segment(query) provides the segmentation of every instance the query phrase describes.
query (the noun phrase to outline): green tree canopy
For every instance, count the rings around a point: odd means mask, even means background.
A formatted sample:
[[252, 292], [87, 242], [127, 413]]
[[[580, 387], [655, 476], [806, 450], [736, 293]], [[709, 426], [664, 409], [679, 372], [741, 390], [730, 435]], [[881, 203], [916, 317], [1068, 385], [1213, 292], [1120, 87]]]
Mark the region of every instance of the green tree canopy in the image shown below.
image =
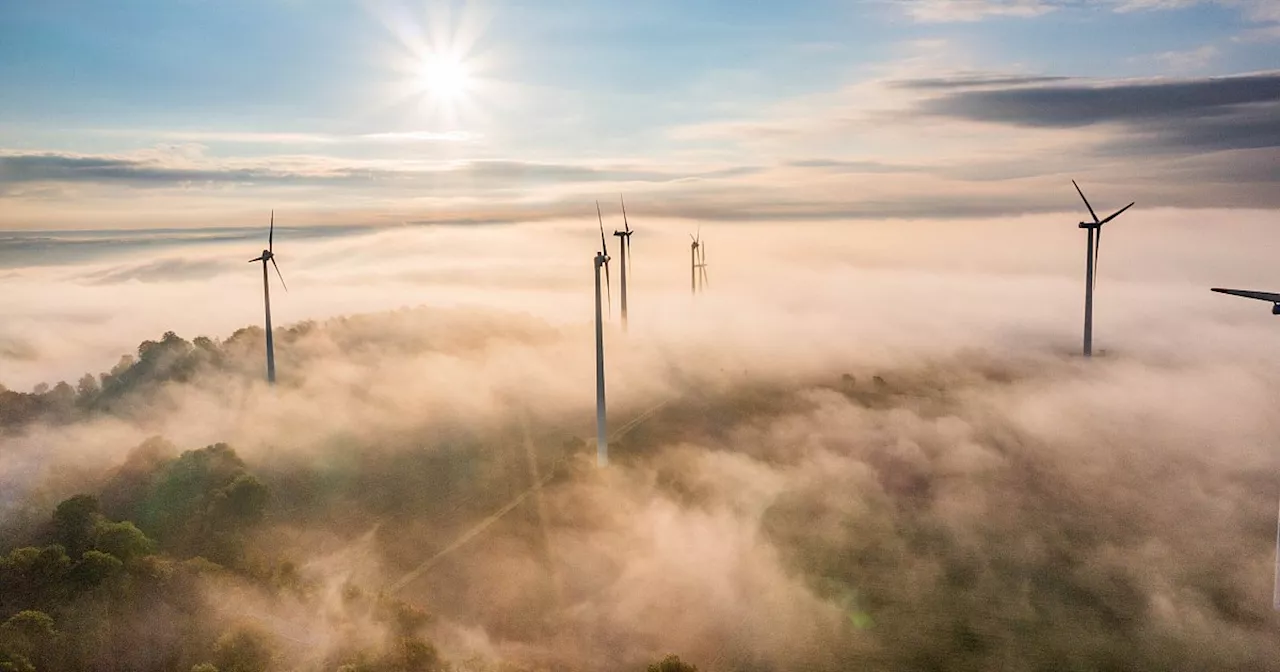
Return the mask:
[[56, 508], [53, 516], [54, 532], [57, 542], [63, 545], [71, 557], [78, 557], [92, 546], [95, 527], [101, 517], [99, 501], [95, 496], [80, 494], [63, 501]]
[[661, 661], [651, 664], [647, 668], [647, 672], [697, 672], [697, 667], [691, 664], [681, 661], [679, 657], [673, 654], [667, 656]]
[[135, 559], [151, 554], [154, 550], [155, 544], [139, 529], [131, 521], [115, 522], [104, 522], [98, 524], [95, 546], [97, 550], [107, 553], [124, 562], [129, 562]]

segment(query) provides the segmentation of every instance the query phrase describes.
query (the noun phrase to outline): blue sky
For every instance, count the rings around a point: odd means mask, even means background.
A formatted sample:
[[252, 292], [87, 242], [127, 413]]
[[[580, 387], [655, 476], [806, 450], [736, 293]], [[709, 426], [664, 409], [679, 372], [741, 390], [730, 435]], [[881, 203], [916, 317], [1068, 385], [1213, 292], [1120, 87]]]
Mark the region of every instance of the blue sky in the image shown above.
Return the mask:
[[[913, 79], [1054, 76], [1072, 79], [1030, 86], [1103, 88], [1105, 98], [1147, 78], [1186, 83], [1280, 68], [1280, 8], [1267, 0], [819, 0], [804, 2], [661, 1], [622, 4], [600, 0], [459, 2], [296, 0], [123, 0], [113, 3], [52, 1], [0, 5], [0, 201], [7, 201], [0, 229], [93, 228], [162, 220], [166, 209], [183, 210], [182, 223], [212, 225], [272, 202], [296, 207], [304, 222], [344, 224], [392, 220], [544, 217], [564, 214], [594, 194], [628, 190], [662, 199], [668, 212], [727, 217], [753, 212], [748, 205], [725, 206], [735, 195], [765, 197], [758, 210], [809, 216], [796, 206], [849, 182], [886, 181], [883, 169], [806, 176], [796, 161], [853, 161], [897, 165], [883, 201], [937, 186], [941, 201], [964, 188], [965, 160], [989, 174], [993, 160], [1006, 180], [1049, 179], [1066, 143], [1083, 142], [1088, 153], [1116, 143], [1132, 149], [1135, 164], [1178, 146], [1179, 173], [1198, 183], [1235, 183], [1227, 191], [1173, 194], [1179, 207], [1222, 206], [1246, 196], [1245, 204], [1272, 208], [1268, 183], [1244, 194], [1222, 166], [1268, 166], [1277, 148], [1255, 140], [1280, 123], [1273, 79], [1257, 80], [1247, 97], [1222, 103], [1214, 86], [1186, 89], [1210, 102], [1176, 119], [1160, 114], [1158, 96], [1141, 128], [1131, 118], [1098, 118], [1083, 130], [973, 112], [1026, 93], [1026, 82], [937, 102], [961, 89], [903, 86]], [[433, 43], [470, 44], [460, 58], [478, 83], [446, 113], [412, 71]], [[1208, 146], [1179, 140], [1218, 133], [1203, 124], [1226, 111], [1257, 131], [1251, 140]], [[1003, 199], [1011, 212], [1048, 207], [1022, 196]], [[839, 207], [822, 216], [874, 216], [882, 210]]]

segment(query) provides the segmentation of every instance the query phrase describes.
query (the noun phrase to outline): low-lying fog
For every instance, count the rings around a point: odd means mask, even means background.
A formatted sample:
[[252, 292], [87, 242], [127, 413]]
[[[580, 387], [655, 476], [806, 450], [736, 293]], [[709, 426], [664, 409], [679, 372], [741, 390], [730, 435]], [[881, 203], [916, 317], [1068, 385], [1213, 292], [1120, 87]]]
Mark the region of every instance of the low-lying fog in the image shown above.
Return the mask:
[[[240, 566], [198, 579], [209, 638], [240, 625], [264, 634], [277, 669], [337, 669], [350, 649], [383, 647], [386, 625], [353, 605], [349, 591], [395, 596], [431, 615], [422, 632], [455, 667], [635, 670], [672, 652], [703, 669], [1239, 669], [1264, 667], [1280, 655], [1271, 605], [1280, 379], [1280, 327], [1266, 303], [1209, 293], [1211, 285], [1280, 291], [1268, 212], [1134, 210], [1105, 228], [1095, 303], [1094, 360], [1080, 358], [1085, 237], [1071, 215], [978, 222], [727, 223], [651, 222], [628, 203], [634, 234], [627, 332], [618, 321], [621, 261], [611, 234], [613, 314], [605, 335], [611, 430], [652, 411], [612, 443], [610, 469], [593, 468], [592, 257], [600, 242], [594, 221], [312, 232], [289, 229], [287, 213], [277, 213], [276, 251], [288, 292], [271, 275], [274, 323], [280, 386], [262, 384], [260, 342], [232, 332], [262, 322], [260, 232], [121, 234], [106, 244], [59, 234], [0, 238], [0, 383], [17, 392], [109, 371], [141, 341], [209, 336], [223, 357], [180, 378], [148, 381], [113, 406], [0, 429], [0, 524], [6, 551], [31, 541], [59, 502], [76, 493], [117, 493], [149, 437], [164, 437], [163, 457], [225, 441], [270, 494], [263, 518], [246, 532], [247, 553], [259, 563], [293, 562], [308, 591], [277, 591]], [[695, 298], [689, 294], [689, 234], [699, 230], [707, 245], [709, 289]], [[135, 665], [147, 670], [182, 637], [152, 635]], [[178, 559], [195, 555], [161, 540], [159, 551]]]

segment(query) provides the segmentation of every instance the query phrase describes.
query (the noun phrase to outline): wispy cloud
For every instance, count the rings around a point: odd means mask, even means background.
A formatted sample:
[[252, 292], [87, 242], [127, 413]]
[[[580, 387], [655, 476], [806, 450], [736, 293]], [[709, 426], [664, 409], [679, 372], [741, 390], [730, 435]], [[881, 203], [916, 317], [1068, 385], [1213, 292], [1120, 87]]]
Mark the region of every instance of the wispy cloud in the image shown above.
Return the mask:
[[1178, 73], [1196, 72], [1204, 70], [1220, 56], [1220, 50], [1214, 45], [1205, 45], [1198, 48], [1189, 50], [1160, 52], [1151, 56], [1150, 60], [1162, 66], [1169, 72]]
[[1270, 0], [886, 0], [897, 5], [910, 17], [920, 22], [970, 22], [992, 17], [1032, 18], [1065, 9], [1103, 8], [1119, 13], [1178, 10], [1200, 5], [1217, 5], [1238, 10], [1248, 20], [1261, 23], [1280, 22], [1280, 4]]
[[927, 90], [938, 90], [989, 87], [1001, 87], [1053, 83], [1066, 81], [1071, 78], [1062, 76], [1028, 75], [992, 73], [985, 72], [962, 72], [953, 74], [941, 74], [930, 77], [901, 79], [888, 82], [889, 86], [897, 88]]
[[424, 162], [400, 161], [350, 161], [325, 157], [298, 156], [251, 160], [188, 159], [176, 162], [147, 152], [141, 155], [98, 155], [44, 152], [0, 151], [0, 185], [29, 182], [80, 183], [122, 183], [137, 186], [169, 186], [203, 183], [302, 185], [390, 185], [446, 188], [483, 187], [498, 188], [515, 184], [597, 182], [672, 182], [691, 179], [715, 179], [751, 173], [752, 167], [687, 172], [632, 167], [494, 160]]
[[898, 0], [898, 4], [914, 19], [924, 22], [969, 22], [995, 16], [1018, 17], [1034, 17], [1053, 11], [1057, 3], [1047, 0]]
[[105, 129], [88, 129], [89, 133], [98, 135], [147, 138], [164, 141], [207, 143], [279, 145], [335, 145], [388, 142], [457, 143], [473, 142], [483, 138], [480, 134], [464, 131], [434, 131], [424, 130], [402, 131], [388, 131], [344, 134], [225, 130]]

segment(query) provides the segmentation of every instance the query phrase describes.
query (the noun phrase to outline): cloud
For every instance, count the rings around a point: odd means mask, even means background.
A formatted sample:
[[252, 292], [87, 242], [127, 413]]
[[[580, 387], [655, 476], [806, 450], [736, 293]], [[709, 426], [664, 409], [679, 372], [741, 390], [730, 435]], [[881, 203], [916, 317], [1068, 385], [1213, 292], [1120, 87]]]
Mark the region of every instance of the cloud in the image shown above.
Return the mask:
[[348, 134], [252, 131], [218, 130], [154, 130], [132, 129], [91, 129], [87, 132], [97, 135], [143, 137], [186, 142], [238, 144], [299, 145], [332, 145], [393, 142], [454, 143], [475, 142], [483, 137], [479, 134], [463, 131], [388, 131]]
[[[611, 422], [620, 424], [660, 401], [672, 402], [636, 432], [614, 443], [612, 469], [581, 468], [573, 452], [553, 483], [520, 505], [396, 594], [432, 610], [442, 653], [459, 660], [469, 652], [536, 669], [635, 669], [671, 650], [707, 669], [911, 669], [964, 655], [978, 667], [1042, 667], [1107, 658], [1154, 670], [1173, 653], [1196, 669], [1257, 667], [1274, 658], [1277, 643], [1263, 624], [1274, 539], [1275, 505], [1262, 486], [1276, 471], [1274, 405], [1280, 379], [1273, 319], [1263, 307], [1207, 292], [1210, 280], [1265, 289], [1274, 278], [1271, 213], [1181, 213], [1139, 206], [1115, 223], [1100, 268], [1096, 340], [1107, 356], [1078, 360], [1083, 235], [1067, 217], [812, 225], [702, 226], [710, 247], [711, 291], [688, 302], [686, 222], [656, 222], [639, 200], [631, 211], [638, 240], [629, 333], [606, 330]], [[347, 579], [372, 594], [432, 557], [528, 488], [530, 460], [547, 476], [566, 439], [594, 432], [590, 264], [593, 221], [518, 227], [409, 228], [306, 241], [276, 240], [291, 292], [273, 296], [273, 315], [286, 328], [306, 319], [345, 316], [276, 340], [281, 385], [261, 385], [261, 351], [242, 352], [244, 370], [204, 375], [171, 387], [132, 418], [101, 418], [0, 436], [3, 524], [24, 516], [43, 523], [60, 497], [88, 488], [147, 436], [161, 432], [184, 449], [228, 440], [273, 491], [272, 516], [254, 543], [336, 593]], [[0, 299], [5, 337], [41, 343], [38, 362], [4, 370], [54, 380], [108, 368], [122, 352], [167, 330], [220, 337], [262, 318], [258, 269], [237, 260], [210, 282], [84, 282], [127, 261], [111, 259], [73, 268], [23, 268]], [[345, 635], [340, 606], [254, 595], [214, 582], [206, 596], [212, 613], [255, 616], [264, 628], [327, 647]], [[174, 242], [144, 259], [198, 260], [210, 251]], [[1122, 195], [1118, 185], [1083, 184], [1101, 207]], [[61, 316], [83, 310], [108, 320], [72, 330]], [[519, 439], [516, 407], [529, 408], [532, 449]], [[869, 615], [872, 627], [852, 627], [850, 613]], [[1081, 208], [1067, 183], [1061, 201]]]
[[926, 170], [924, 167], [886, 163], [875, 161], [857, 161], [826, 159], [808, 159], [792, 161], [786, 164], [793, 167], [819, 169], [829, 172], [858, 173], [911, 173]]
[[207, 280], [226, 270], [229, 264], [225, 262], [208, 259], [194, 259], [173, 258], [111, 268], [86, 274], [84, 280], [96, 284], [112, 284], [131, 281], [150, 282], [165, 282]]
[[1197, 118], [1226, 115], [1250, 105], [1266, 105], [1280, 102], [1280, 71], [1253, 74], [1193, 79], [1117, 81], [1081, 84], [1028, 87], [1012, 87], [950, 93], [924, 102], [920, 107], [931, 113], [977, 121], [1002, 123], [1022, 126], [1068, 128], [1111, 122], [1142, 122], [1161, 119]]
[[1032, 18], [1065, 9], [1099, 9], [1122, 13], [1178, 10], [1200, 5], [1217, 5], [1238, 10], [1248, 20], [1260, 23], [1280, 22], [1280, 6], [1272, 0], [886, 0], [898, 6], [910, 17], [920, 22], [970, 22], [992, 17]]
[[186, 157], [180, 162], [152, 156], [123, 156], [5, 151], [0, 153], [0, 186], [28, 183], [89, 183], [163, 187], [205, 183], [316, 186], [392, 186], [436, 189], [499, 188], [530, 184], [606, 182], [671, 182], [694, 179], [718, 179], [752, 173], [752, 166], [683, 173], [653, 169], [495, 160], [422, 162], [372, 161], [357, 162], [325, 157], [276, 157], [258, 160], [204, 160], [200, 157]]
[[897, 4], [913, 19], [923, 22], [969, 22], [991, 17], [1035, 17], [1054, 11], [1058, 3], [1047, 0], [897, 0]]
[[1220, 53], [1219, 49], [1213, 45], [1205, 45], [1195, 49], [1183, 51], [1169, 51], [1152, 55], [1150, 59], [1162, 65], [1170, 71], [1180, 73], [1190, 71], [1202, 70], [1219, 57]]
[[928, 115], [1021, 127], [1066, 129], [1113, 124], [1123, 128], [1118, 141], [1130, 151], [1144, 148], [1150, 151], [1206, 151], [1280, 147], [1280, 71], [1254, 74], [1190, 79], [1138, 80], [956, 91], [921, 101], [917, 108]]
[[891, 87], [908, 89], [935, 90], [960, 89], [1040, 84], [1067, 81], [1072, 78], [1061, 76], [1026, 75], [974, 72], [963, 72], [950, 75], [942, 75], [922, 78], [893, 80], [887, 83]]

